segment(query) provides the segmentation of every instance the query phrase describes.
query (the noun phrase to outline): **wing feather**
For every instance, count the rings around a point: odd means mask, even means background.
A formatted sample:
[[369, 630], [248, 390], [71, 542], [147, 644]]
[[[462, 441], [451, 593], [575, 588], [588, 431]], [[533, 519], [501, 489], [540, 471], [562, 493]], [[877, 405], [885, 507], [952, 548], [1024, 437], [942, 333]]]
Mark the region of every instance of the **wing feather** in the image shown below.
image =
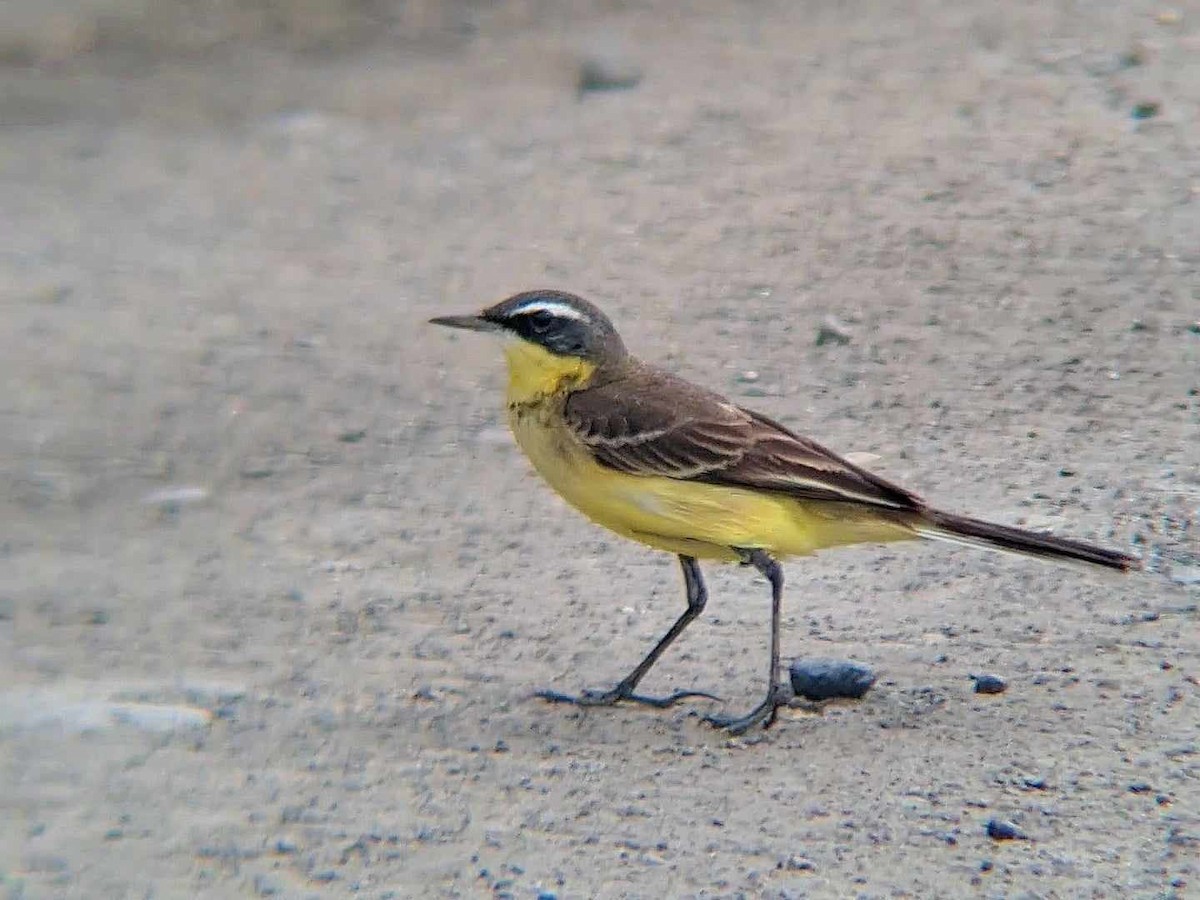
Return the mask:
[[804, 499], [856, 503], [893, 509], [918, 510], [925, 506], [919, 497], [847, 461], [812, 440], [800, 436], [763, 415], [738, 407], [716, 394], [650, 367], [638, 367], [621, 377], [571, 394], [563, 410], [568, 426], [601, 465], [635, 475], [657, 476], [777, 492]]

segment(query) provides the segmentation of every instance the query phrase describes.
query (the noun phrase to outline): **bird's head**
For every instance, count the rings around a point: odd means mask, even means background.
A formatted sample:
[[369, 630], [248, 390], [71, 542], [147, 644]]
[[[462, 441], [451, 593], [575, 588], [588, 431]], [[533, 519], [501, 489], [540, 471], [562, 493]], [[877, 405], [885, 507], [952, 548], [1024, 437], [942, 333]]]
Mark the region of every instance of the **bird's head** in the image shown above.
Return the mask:
[[504, 337], [510, 377], [510, 400], [521, 400], [561, 390], [565, 383], [586, 383], [598, 369], [620, 363], [627, 355], [623, 342], [610, 321], [598, 307], [576, 295], [554, 290], [534, 290], [516, 294], [476, 314], [438, 317], [431, 320], [432, 324], [497, 334]]

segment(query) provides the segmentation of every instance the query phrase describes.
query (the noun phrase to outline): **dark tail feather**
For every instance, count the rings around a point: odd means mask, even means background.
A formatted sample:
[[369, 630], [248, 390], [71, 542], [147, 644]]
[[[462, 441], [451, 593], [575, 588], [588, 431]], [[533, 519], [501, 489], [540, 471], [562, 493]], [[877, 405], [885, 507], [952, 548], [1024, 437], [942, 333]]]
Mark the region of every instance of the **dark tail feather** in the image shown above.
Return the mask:
[[1048, 533], [1030, 531], [929, 509], [913, 527], [923, 537], [1065, 562], [1080, 562], [1125, 572], [1141, 568], [1141, 561], [1134, 556], [1079, 541], [1057, 537]]

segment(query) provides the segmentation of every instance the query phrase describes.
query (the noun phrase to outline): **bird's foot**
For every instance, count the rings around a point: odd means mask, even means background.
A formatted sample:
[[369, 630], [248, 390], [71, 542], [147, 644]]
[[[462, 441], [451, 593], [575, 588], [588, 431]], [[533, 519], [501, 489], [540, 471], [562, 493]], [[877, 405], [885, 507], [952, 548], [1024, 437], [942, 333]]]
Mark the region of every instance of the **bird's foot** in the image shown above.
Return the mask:
[[552, 703], [561, 703], [587, 707], [610, 706], [622, 702], [635, 703], [661, 709], [668, 708], [683, 700], [691, 698], [702, 698], [722, 702], [720, 698], [708, 692], [679, 690], [667, 696], [660, 697], [648, 696], [634, 693], [633, 688], [623, 682], [608, 691], [584, 690], [580, 695], [572, 695], [550, 690], [537, 691], [534, 696]]
[[770, 728], [777, 718], [777, 712], [780, 707], [788, 705], [792, 698], [790, 688], [781, 684], [775, 684], [761, 703], [745, 715], [739, 716], [716, 714], [705, 716], [703, 721], [715, 728], [723, 730], [734, 736], [741, 735], [760, 724], [763, 730]]

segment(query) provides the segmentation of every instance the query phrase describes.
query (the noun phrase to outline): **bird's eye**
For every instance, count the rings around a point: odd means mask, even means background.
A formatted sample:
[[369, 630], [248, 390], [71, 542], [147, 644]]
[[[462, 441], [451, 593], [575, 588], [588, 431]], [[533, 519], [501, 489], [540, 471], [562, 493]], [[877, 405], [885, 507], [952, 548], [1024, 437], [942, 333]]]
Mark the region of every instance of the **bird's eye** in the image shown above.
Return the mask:
[[529, 321], [531, 327], [535, 333], [544, 334], [550, 329], [554, 321], [554, 316], [550, 313], [543, 310], [533, 312], [529, 316]]

